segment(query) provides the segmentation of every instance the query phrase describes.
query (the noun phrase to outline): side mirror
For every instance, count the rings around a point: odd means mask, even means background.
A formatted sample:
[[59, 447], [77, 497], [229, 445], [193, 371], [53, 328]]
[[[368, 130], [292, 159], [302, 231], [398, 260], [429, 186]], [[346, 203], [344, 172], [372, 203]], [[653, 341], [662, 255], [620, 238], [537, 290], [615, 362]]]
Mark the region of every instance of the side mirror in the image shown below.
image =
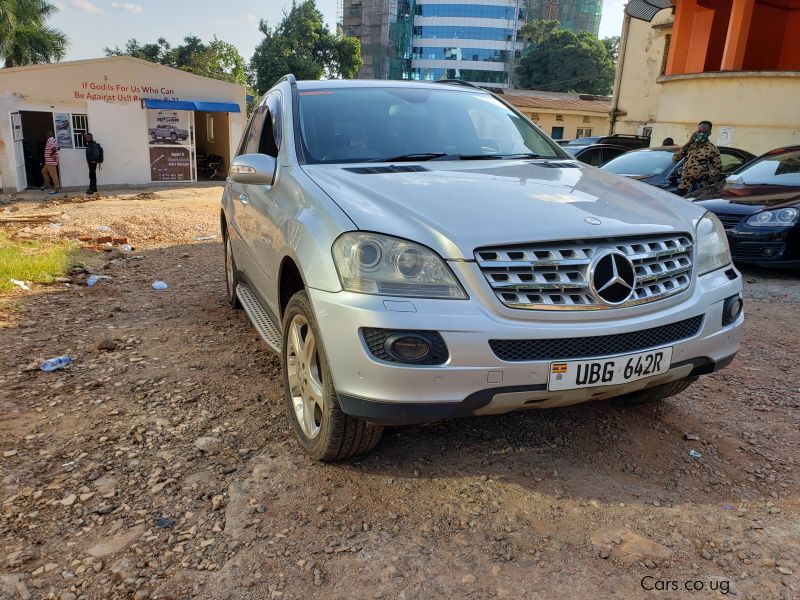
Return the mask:
[[245, 154], [237, 157], [233, 160], [230, 169], [230, 176], [233, 181], [241, 184], [258, 185], [272, 185], [275, 177], [277, 163], [275, 158], [264, 154]]
[[740, 175], [731, 175], [726, 178], [724, 186], [727, 189], [738, 189], [744, 187], [743, 177]]

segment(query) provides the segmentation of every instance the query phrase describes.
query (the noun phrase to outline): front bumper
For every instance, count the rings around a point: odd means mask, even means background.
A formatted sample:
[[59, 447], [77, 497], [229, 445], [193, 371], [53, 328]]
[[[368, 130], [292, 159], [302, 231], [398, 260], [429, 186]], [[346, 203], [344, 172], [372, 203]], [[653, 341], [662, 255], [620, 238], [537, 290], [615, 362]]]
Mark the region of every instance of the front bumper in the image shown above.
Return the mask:
[[[731, 280], [729, 267], [698, 278], [688, 293], [649, 305], [604, 311], [529, 311], [505, 309], [487, 296], [465, 300], [439, 300], [392, 298], [344, 292], [333, 293], [312, 289], [310, 295], [342, 409], [349, 414], [382, 424], [406, 424], [433, 421], [456, 416], [505, 413], [520, 408], [545, 408], [614, 397], [675, 380], [709, 373], [726, 365], [739, 349], [743, 316], [727, 326], [722, 327], [723, 300], [742, 291], [739, 273]], [[552, 339], [612, 335], [667, 325], [704, 314], [701, 330], [692, 337], [668, 345], [673, 348], [671, 368], [664, 374], [620, 385], [553, 392], [547, 390], [550, 361], [508, 362], [497, 359], [489, 344], [489, 339]], [[439, 331], [448, 346], [449, 358], [445, 364], [436, 366], [415, 366], [381, 361], [371, 356], [359, 332], [365, 327], [405, 330]], [[456, 265], [462, 280], [473, 278], [470, 264]]]
[[757, 228], [740, 225], [734, 229], [728, 230], [727, 234], [733, 258], [736, 263], [764, 266], [795, 267], [800, 266], [800, 227], [761, 227]]

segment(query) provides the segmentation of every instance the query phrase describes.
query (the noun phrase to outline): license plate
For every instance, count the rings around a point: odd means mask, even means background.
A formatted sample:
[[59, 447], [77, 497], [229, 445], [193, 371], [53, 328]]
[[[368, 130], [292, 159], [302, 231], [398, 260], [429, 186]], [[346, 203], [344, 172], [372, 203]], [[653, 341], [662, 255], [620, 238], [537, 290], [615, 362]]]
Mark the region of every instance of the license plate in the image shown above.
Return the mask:
[[639, 353], [623, 355], [602, 359], [556, 362], [550, 364], [549, 384], [548, 389], [552, 391], [616, 385], [633, 381], [665, 373], [670, 367], [672, 348], [666, 348], [657, 350]]

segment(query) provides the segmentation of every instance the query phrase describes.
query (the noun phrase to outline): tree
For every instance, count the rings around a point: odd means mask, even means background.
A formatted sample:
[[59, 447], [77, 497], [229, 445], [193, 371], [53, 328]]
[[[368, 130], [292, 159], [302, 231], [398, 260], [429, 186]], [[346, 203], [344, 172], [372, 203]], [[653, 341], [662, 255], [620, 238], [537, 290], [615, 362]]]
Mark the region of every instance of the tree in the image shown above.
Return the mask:
[[159, 38], [155, 43], [141, 44], [135, 38], [128, 40], [123, 50], [118, 47], [103, 49], [107, 56], [127, 55], [172, 67], [196, 74], [245, 86], [247, 82], [246, 63], [234, 45], [215, 38], [206, 45], [199, 37], [190, 35], [185, 37], [182, 44], [173, 47], [163, 38]]
[[531, 19], [522, 27], [518, 30], [518, 37], [523, 41], [529, 42], [535, 46], [543, 42], [553, 34], [559, 30], [560, 26], [559, 20]]
[[615, 71], [615, 66], [605, 44], [588, 32], [574, 33], [564, 30], [557, 30], [549, 35], [540, 43], [522, 56], [515, 71], [517, 82], [520, 88], [563, 92], [576, 91], [593, 94], [607, 94], [611, 92]]
[[56, 6], [43, 0], [0, 0], [0, 56], [4, 61], [5, 67], [9, 67], [52, 62], [62, 60], [69, 46], [67, 36], [59, 30], [46, 25], [46, 20], [59, 11]]
[[349, 36], [331, 34], [313, 0], [305, 0], [299, 4], [294, 2], [289, 12], [277, 26], [271, 28], [266, 21], [261, 20], [259, 27], [265, 38], [258, 44], [250, 63], [256, 90], [263, 94], [281, 77], [289, 73], [300, 79], [319, 79], [325, 76], [331, 78], [353, 78], [362, 64], [359, 40]]
[[618, 62], [619, 47], [620, 41], [620, 36], [612, 36], [601, 39], [602, 43], [605, 45], [610, 57], [615, 64]]

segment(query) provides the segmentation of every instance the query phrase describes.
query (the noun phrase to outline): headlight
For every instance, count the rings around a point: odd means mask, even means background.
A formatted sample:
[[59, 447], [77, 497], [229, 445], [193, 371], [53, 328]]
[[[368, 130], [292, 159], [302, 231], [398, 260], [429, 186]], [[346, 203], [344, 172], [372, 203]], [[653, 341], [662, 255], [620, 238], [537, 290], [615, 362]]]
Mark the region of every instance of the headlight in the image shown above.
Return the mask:
[[696, 234], [696, 260], [698, 277], [728, 265], [732, 262], [729, 246], [723, 225], [715, 215], [708, 213], [698, 223]]
[[413, 297], [463, 299], [468, 297], [445, 262], [432, 251], [420, 245], [403, 240], [373, 233], [351, 232], [342, 235], [334, 242], [332, 250], [335, 265], [343, 288], [348, 291], [371, 294]]
[[792, 207], [760, 212], [753, 215], [746, 220], [746, 225], [753, 227], [768, 226], [772, 227], [779, 226], [792, 226], [797, 223], [800, 214], [800, 210]]

